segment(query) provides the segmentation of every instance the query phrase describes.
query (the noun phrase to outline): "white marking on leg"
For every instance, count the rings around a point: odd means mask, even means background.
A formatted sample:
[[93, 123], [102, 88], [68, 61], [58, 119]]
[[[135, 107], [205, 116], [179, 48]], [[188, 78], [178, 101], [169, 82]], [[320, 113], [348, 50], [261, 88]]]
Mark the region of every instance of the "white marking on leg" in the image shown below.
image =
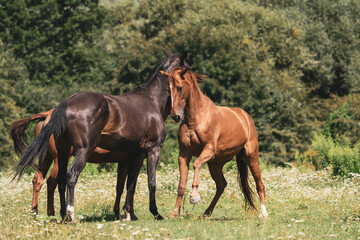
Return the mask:
[[266, 208], [264, 204], [261, 204], [261, 209], [260, 216], [258, 217], [262, 218], [266, 218], [268, 215]]
[[125, 213], [123, 220], [124, 221], [131, 221], [131, 217], [130, 212], [129, 214], [126, 210], [124, 213]]
[[70, 216], [72, 222], [75, 218], [74, 213], [74, 206], [68, 205], [67, 208], [67, 215]]

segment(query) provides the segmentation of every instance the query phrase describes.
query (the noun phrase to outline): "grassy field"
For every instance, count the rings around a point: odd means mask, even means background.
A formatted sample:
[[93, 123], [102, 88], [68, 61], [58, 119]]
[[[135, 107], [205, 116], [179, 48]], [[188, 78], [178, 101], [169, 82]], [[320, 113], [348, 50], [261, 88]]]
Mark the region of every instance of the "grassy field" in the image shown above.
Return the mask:
[[[271, 168], [263, 171], [263, 180], [266, 188], [269, 217], [265, 220], [259, 219], [255, 213], [245, 211], [243, 207], [243, 198], [239, 190], [235, 171], [231, 170], [225, 173], [228, 186], [215, 209], [212, 217], [207, 219], [199, 219], [200, 214], [206, 209], [215, 192], [215, 186], [205, 166], [201, 171], [199, 192], [202, 198], [201, 202], [195, 206], [189, 204], [189, 193], [191, 188], [192, 172], [190, 174], [182, 215], [175, 219], [169, 219], [162, 221], [154, 221], [152, 216], [148, 209], [148, 201], [147, 178], [145, 173], [140, 173], [135, 199], [135, 211], [140, 220], [133, 222], [114, 221], [114, 216], [112, 209], [115, 196], [116, 174], [112, 173], [97, 175], [81, 175], [75, 191], [75, 216], [82, 221], [76, 224], [60, 224], [58, 193], [56, 196], [56, 222], [46, 216], [46, 185], [40, 195], [39, 214], [36, 218], [30, 213], [32, 190], [31, 175], [26, 175], [19, 183], [9, 183], [11, 178], [10, 173], [0, 173], [0, 239], [185, 239], [360, 239], [360, 176], [355, 176], [350, 179], [332, 177], [328, 171], [315, 172], [307, 170]], [[160, 213], [166, 216], [171, 213], [175, 202], [178, 180], [178, 170], [171, 169], [158, 171], [157, 184], [157, 201]], [[123, 196], [121, 204], [125, 201]]]

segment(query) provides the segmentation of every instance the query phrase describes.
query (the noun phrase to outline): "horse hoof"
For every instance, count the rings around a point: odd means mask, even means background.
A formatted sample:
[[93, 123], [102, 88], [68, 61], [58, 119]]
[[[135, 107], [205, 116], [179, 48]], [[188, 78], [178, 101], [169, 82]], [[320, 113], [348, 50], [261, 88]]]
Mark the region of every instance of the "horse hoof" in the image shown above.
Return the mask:
[[125, 211], [124, 212], [124, 218], [121, 220], [126, 221], [131, 221], [131, 217], [130, 213], [129, 213]]
[[76, 221], [75, 219], [74, 210], [74, 206], [68, 205], [66, 211], [67, 216], [69, 216], [70, 220], [70, 222]]
[[158, 215], [155, 215], [155, 220], [164, 220], [164, 219], [160, 214], [156, 214]]
[[199, 203], [201, 199], [200, 196], [201, 195], [191, 195], [190, 198], [190, 202], [191, 204], [195, 204]]
[[137, 221], [138, 219], [138, 217], [134, 214], [130, 214], [131, 216], [131, 221]]
[[268, 215], [265, 205], [261, 204], [261, 211], [259, 217], [260, 218], [266, 219], [268, 216]]
[[37, 204], [33, 209], [32, 207], [31, 213], [35, 215], [38, 215], [38, 209]]
[[201, 215], [201, 219], [202, 217], [203, 219], [211, 217], [211, 214], [209, 213], [204, 213]]
[[71, 223], [72, 221], [71, 217], [67, 215], [66, 215], [62, 217], [62, 219], [61, 223], [63, 224], [67, 223]]
[[118, 211], [114, 211], [115, 215], [115, 220], [120, 220], [120, 212]]
[[75, 224], [79, 223], [79, 219], [78, 221], [76, 218], [74, 219], [73, 220], [68, 223], [70, 224]]
[[177, 212], [173, 212], [168, 218], [172, 219], [170, 218], [176, 218], [179, 214]]
[[55, 216], [55, 211], [48, 211], [47, 214], [49, 217]]

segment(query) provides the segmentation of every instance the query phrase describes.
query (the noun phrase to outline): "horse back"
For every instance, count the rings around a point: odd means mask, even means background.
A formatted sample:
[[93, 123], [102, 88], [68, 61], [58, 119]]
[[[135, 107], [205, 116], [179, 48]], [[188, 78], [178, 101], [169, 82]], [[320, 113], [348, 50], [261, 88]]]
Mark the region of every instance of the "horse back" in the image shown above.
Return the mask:
[[248, 142], [256, 140], [257, 142], [257, 135], [255, 127], [254, 122], [250, 116], [243, 110], [239, 108], [222, 107], [218, 107], [219, 115], [217, 123], [219, 130], [219, 135], [217, 141], [217, 151], [221, 152], [222, 154], [227, 153], [230, 155], [235, 154], [245, 146]]
[[221, 114], [220, 115], [219, 124], [223, 125], [222, 126], [222, 132], [226, 133], [231, 132], [233, 132], [245, 139], [246, 141], [255, 137], [257, 138], [257, 135], [255, 125], [253, 120], [249, 114], [245, 111], [239, 108], [231, 107], [218, 107], [219, 110]]

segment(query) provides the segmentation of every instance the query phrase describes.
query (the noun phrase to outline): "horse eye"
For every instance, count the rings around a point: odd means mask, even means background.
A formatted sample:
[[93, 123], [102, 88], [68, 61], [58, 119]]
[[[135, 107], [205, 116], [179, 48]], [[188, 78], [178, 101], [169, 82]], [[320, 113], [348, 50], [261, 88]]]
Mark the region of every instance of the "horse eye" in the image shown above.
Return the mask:
[[182, 89], [182, 86], [178, 86], [177, 89], [179, 91], [183, 90]]

